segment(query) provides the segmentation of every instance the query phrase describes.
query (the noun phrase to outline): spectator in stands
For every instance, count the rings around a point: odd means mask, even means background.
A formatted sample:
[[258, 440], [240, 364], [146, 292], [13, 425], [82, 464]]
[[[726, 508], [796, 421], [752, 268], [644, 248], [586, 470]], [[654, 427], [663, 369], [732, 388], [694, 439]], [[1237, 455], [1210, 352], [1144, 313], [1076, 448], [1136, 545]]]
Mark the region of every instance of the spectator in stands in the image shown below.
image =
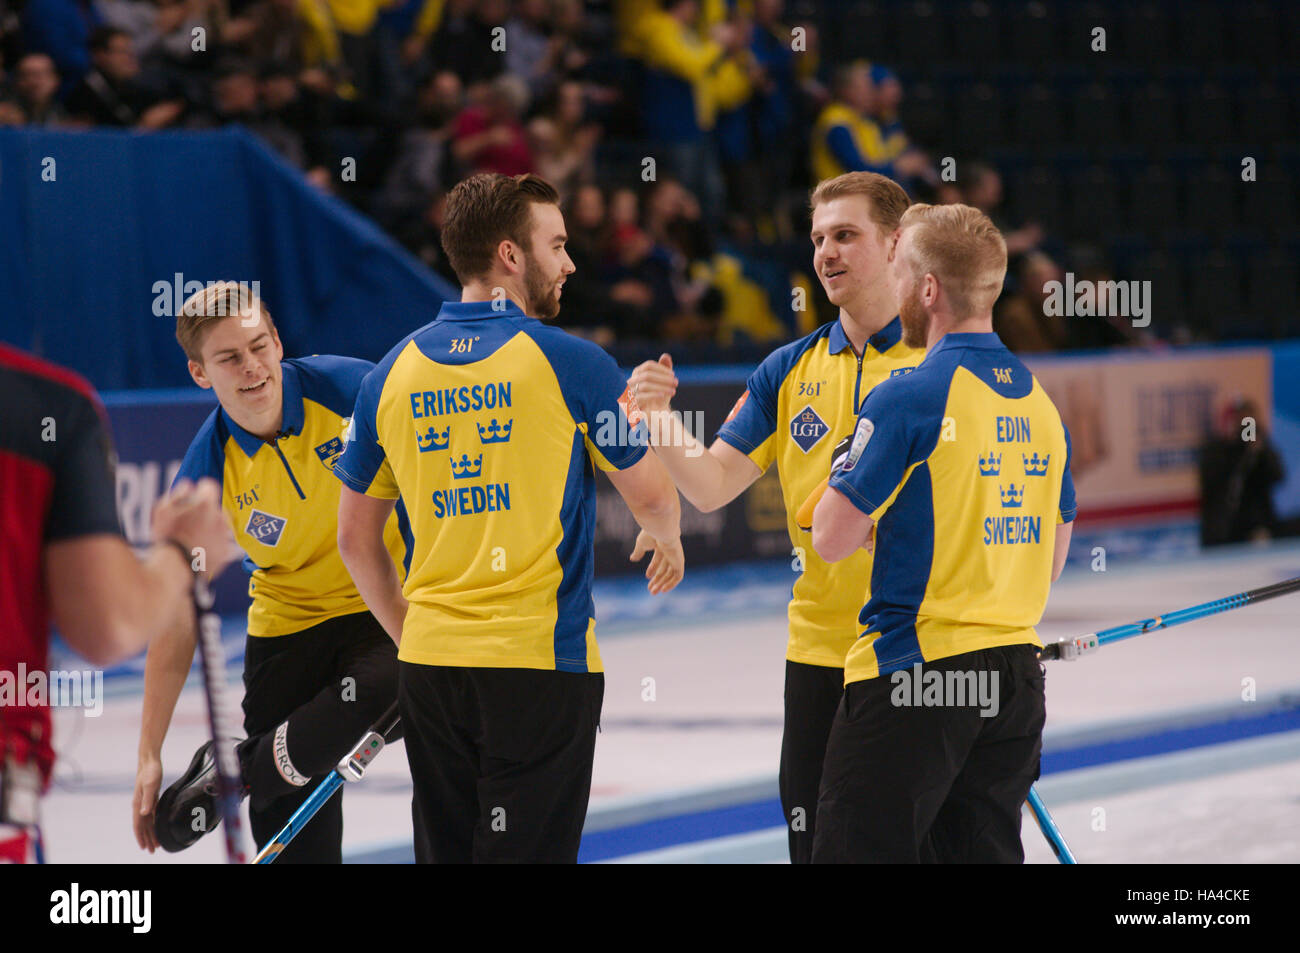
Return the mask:
[[871, 66], [871, 78], [874, 90], [872, 117], [878, 126], [883, 155], [897, 167], [899, 160], [906, 156], [915, 157], [905, 161], [908, 167], [919, 166], [920, 171], [916, 173], [901, 173], [910, 181], [906, 183], [910, 192], [915, 192], [916, 185], [922, 182], [931, 189], [937, 189], [941, 182], [929, 156], [915, 146], [906, 132], [899, 117], [899, 109], [903, 96], [903, 88], [900, 80], [892, 70], [880, 64]]
[[911, 144], [899, 118], [899, 109], [903, 96], [903, 90], [900, 80], [892, 70], [882, 64], [874, 64], [871, 68], [871, 79], [875, 92], [872, 116], [878, 125], [883, 146], [887, 155], [894, 159], [908, 150]]
[[418, 122], [402, 134], [395, 159], [389, 169], [375, 204], [376, 215], [379, 220], [417, 243], [426, 240], [424, 220], [431, 202], [450, 187], [447, 156], [453, 122], [463, 107], [463, 91], [459, 78], [448, 70], [434, 75], [419, 93], [417, 110]]
[[624, 188], [614, 191], [609, 202], [609, 255], [608, 280], [611, 298], [618, 304], [616, 332], [621, 339], [655, 337], [660, 321], [678, 310], [671, 254], [667, 249], [657, 246], [654, 240], [639, 224], [639, 196], [634, 190]]
[[507, 41], [505, 55], [507, 71], [526, 80], [534, 99], [539, 99], [548, 93], [554, 81], [559, 47], [558, 36], [555, 42], [548, 36], [547, 21], [549, 12], [547, 0], [519, 0], [505, 26]]
[[594, 180], [594, 153], [601, 131], [598, 125], [586, 121], [586, 108], [582, 84], [575, 81], [566, 81], [557, 88], [547, 111], [533, 120], [528, 127], [538, 173], [556, 188], [563, 202], [567, 202], [579, 184]]
[[578, 186], [566, 207], [564, 215], [568, 237], [566, 250], [576, 270], [566, 280], [564, 290], [565, 305], [557, 320], [560, 325], [603, 346], [613, 345], [617, 336], [613, 326], [616, 320], [613, 302], [606, 276], [609, 254], [609, 231], [604, 196], [599, 187], [589, 184]]
[[975, 207], [986, 214], [1002, 232], [1006, 242], [1010, 270], [1016, 270], [1019, 257], [1038, 250], [1045, 236], [1043, 228], [1036, 222], [1030, 221], [1014, 229], [1001, 208], [1004, 196], [1001, 176], [991, 165], [976, 161], [964, 161], [958, 171], [959, 184], [966, 203]]
[[1079, 263], [1080, 254], [1075, 252], [1075, 270], [1080, 283], [1087, 282], [1097, 290], [1097, 316], [1070, 319], [1066, 324], [1066, 349], [1074, 350], [1112, 348], [1144, 344], [1143, 333], [1133, 327], [1132, 319], [1120, 313], [1120, 303], [1108, 299], [1116, 285], [1115, 276], [1105, 264], [1092, 253], [1093, 260]]
[[325, 0], [331, 20], [336, 30], [345, 74], [345, 83], [363, 100], [380, 94], [384, 79], [384, 67], [380, 59], [380, 49], [373, 32], [380, 9], [388, 0]]
[[812, 172], [815, 179], [822, 180], [852, 171], [872, 171], [900, 181], [926, 175], [929, 170], [928, 159], [913, 150], [893, 157], [886, 151], [880, 128], [871, 116], [876, 109], [877, 94], [869, 65], [861, 60], [837, 69], [833, 84], [833, 100], [823, 109], [814, 126], [811, 147]]
[[711, 246], [700, 202], [682, 183], [671, 178], [661, 177], [651, 188], [645, 199], [643, 220], [645, 230], [655, 243], [677, 257], [684, 263], [709, 256]]
[[[321, 166], [326, 160], [327, 147], [314, 129], [313, 111], [310, 104], [304, 101], [292, 75], [275, 65], [268, 66], [264, 77], [260, 77], [250, 62], [229, 58], [217, 64], [209, 109], [191, 118], [189, 125], [196, 128], [207, 128], [235, 123], [242, 124], [295, 167], [309, 173], [308, 177], [315, 185], [328, 187], [331, 175]], [[305, 129], [312, 135], [313, 149], [309, 152], [304, 135], [295, 126]]]
[[552, 30], [550, 41], [553, 47], [551, 57], [558, 79], [581, 79], [588, 83], [587, 93], [589, 97], [597, 95], [599, 91], [593, 87], [592, 78], [588, 74], [601, 53], [599, 39], [590, 32], [582, 0], [552, 0], [551, 26]]
[[1064, 280], [1064, 274], [1059, 265], [1043, 252], [1033, 252], [1022, 257], [1017, 273], [1017, 292], [998, 299], [994, 311], [994, 329], [1007, 348], [1017, 353], [1047, 352], [1061, 349], [1069, 341], [1064, 317], [1048, 315], [1044, 307], [1048, 294], [1046, 287], [1048, 282]]
[[[277, 136], [293, 137], [300, 145], [302, 168], [308, 169], [308, 176], [320, 186], [332, 178], [329, 170], [339, 168], [329, 140], [330, 104], [327, 98], [313, 90], [302, 88], [294, 71], [282, 64], [270, 63], [262, 66], [258, 73], [258, 92], [261, 120], [252, 127], [254, 131], [266, 136], [274, 147]], [[284, 149], [295, 152], [300, 150], [290, 139], [285, 138]]]
[[459, 279], [451, 267], [441, 243], [441, 233], [445, 219], [446, 192], [439, 191], [419, 211], [419, 215], [414, 219], [408, 219], [397, 231], [398, 237], [407, 248], [427, 266], [451, 283], [453, 287], [459, 287]]
[[201, 28], [206, 32], [210, 22], [210, 12], [216, 0], [94, 0], [94, 6], [104, 24], [123, 30], [131, 36], [135, 52], [143, 65], [156, 60], [183, 65], [197, 54], [194, 48], [195, 30]]
[[299, 78], [305, 84], [317, 89], [333, 89], [334, 77], [341, 69], [342, 58], [340, 42], [327, 8], [310, 0], [253, 0], [236, 16], [226, 22], [220, 33], [222, 42], [255, 63], [281, 66], [294, 71], [307, 70], [317, 71]]
[[608, 205], [608, 215], [611, 231], [615, 231], [622, 227], [629, 226], [634, 228], [638, 227], [640, 220], [640, 204], [638, 194], [635, 190], [626, 187], [615, 189], [610, 195]]
[[[783, 224], [781, 217], [772, 218], [784, 194], [791, 190], [795, 152], [790, 148], [795, 132], [794, 126], [799, 90], [795, 67], [796, 56], [791, 47], [792, 29], [783, 23], [784, 0], [755, 0], [753, 11], [754, 25], [750, 38], [749, 49], [759, 73], [751, 102], [754, 154], [750, 167], [754, 176], [753, 194], [761, 204], [759, 208], [759, 231], [768, 241], [775, 238], [775, 230]], [[799, 202], [807, 202], [801, 188]]]
[[731, 214], [732, 228], [750, 232], [765, 208], [771, 208], [772, 194], [764, 190], [760, 171], [765, 161], [756, 132], [755, 96], [768, 86], [766, 71], [752, 51], [754, 28], [752, 21], [735, 12], [727, 24], [740, 48], [736, 61], [746, 72], [735, 81], [716, 91], [716, 126], [715, 137], [726, 189], [726, 209]]
[[493, 29], [504, 26], [508, 6], [501, 0], [447, 0], [440, 11], [428, 4], [417, 21], [416, 30], [404, 43], [403, 54], [408, 63], [416, 66], [417, 72], [425, 72], [420, 63], [426, 60], [438, 69], [450, 70], [458, 75], [466, 87], [494, 79], [505, 70], [505, 58], [501, 51], [493, 49], [493, 42], [499, 34], [494, 35]]
[[[212, 86], [211, 109], [213, 122], [220, 125], [239, 122], [251, 127], [258, 122], [260, 116], [258, 83], [256, 72], [248, 61], [226, 60], [217, 66]], [[300, 149], [294, 149], [292, 160], [296, 166], [301, 164], [294, 159], [301, 159]]]
[[90, 37], [91, 68], [82, 78], [67, 99], [67, 110], [72, 119], [97, 125], [131, 127], [146, 130], [163, 128], [176, 122], [184, 111], [184, 102], [178, 99], [162, 99], [138, 83], [140, 69], [131, 38], [125, 31], [110, 27], [100, 27]]
[[646, 134], [656, 152], [667, 157], [668, 172], [680, 178], [697, 197], [710, 221], [719, 218], [724, 204], [724, 186], [713, 132], [720, 103], [734, 109], [750, 95], [745, 32], [735, 23], [715, 23], [707, 38], [694, 26], [699, 15], [698, 0], [668, 0], [663, 10], [647, 10], [635, 25], [637, 41], [645, 66], [641, 108]]
[[56, 99], [59, 86], [59, 77], [54, 62], [50, 56], [42, 53], [31, 53], [18, 61], [13, 72], [12, 94], [0, 103], [0, 124], [45, 126], [59, 124], [65, 117], [64, 109]]
[[21, 19], [25, 52], [44, 53], [51, 57], [62, 79], [61, 93], [66, 95], [91, 68], [89, 41], [92, 31], [101, 25], [101, 20], [90, 0], [25, 0], [21, 10]]
[[470, 106], [458, 116], [453, 125], [452, 155], [465, 173], [494, 172], [510, 176], [534, 171], [534, 161], [525, 130], [520, 121], [528, 106], [528, 87], [521, 78], [507, 74], [498, 77], [491, 84], [482, 106]]
[[1278, 522], [1272, 499], [1272, 488], [1284, 480], [1285, 472], [1280, 455], [1264, 428], [1257, 405], [1249, 399], [1237, 396], [1223, 409], [1215, 432], [1201, 449], [1199, 463], [1201, 502], [1201, 544], [1207, 547], [1241, 542], [1267, 540], [1277, 534]]
[[[395, 109], [408, 106], [414, 100], [418, 84], [417, 78], [404, 62], [402, 56], [402, 45], [405, 39], [412, 34], [426, 4], [426, 0], [386, 0], [381, 5], [373, 31], [380, 82], [376, 95]], [[440, 6], [443, 0], [429, 0]]]

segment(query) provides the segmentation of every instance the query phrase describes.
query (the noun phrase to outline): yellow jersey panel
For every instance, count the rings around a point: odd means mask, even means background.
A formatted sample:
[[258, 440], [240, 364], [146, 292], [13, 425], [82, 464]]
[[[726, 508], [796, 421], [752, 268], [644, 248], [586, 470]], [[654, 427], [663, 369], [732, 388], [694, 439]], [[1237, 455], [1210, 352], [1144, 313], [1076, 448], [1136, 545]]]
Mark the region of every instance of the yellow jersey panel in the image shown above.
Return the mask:
[[[282, 361], [283, 420], [280, 434], [271, 442], [245, 431], [218, 407], [203, 425], [186, 454], [176, 478], [197, 479], [208, 475], [221, 481], [223, 508], [250, 570], [248, 631], [251, 636], [276, 636], [297, 632], [337, 616], [367, 611], [365, 606], [336, 548], [339, 483], [331, 471], [342, 452], [344, 434], [360, 382], [373, 366], [368, 362], [328, 355]], [[385, 542], [401, 575], [405, 566], [405, 509], [399, 506], [385, 527]]]
[[415, 664], [600, 671], [591, 588], [594, 565], [595, 465], [624, 470], [647, 452], [644, 426], [630, 428], [618, 402], [626, 383], [613, 360], [597, 347], [524, 315], [514, 304], [448, 302], [437, 319], [395, 347], [362, 386], [347, 447], [334, 473], [354, 490], [388, 498], [398, 492], [409, 508], [413, 534], [412, 555], [403, 591], [409, 604], [398, 659]]
[[838, 563], [828, 564], [812, 549], [811, 534], [798, 528], [795, 516], [802, 501], [826, 478], [837, 443], [852, 432], [860, 404], [875, 386], [891, 377], [903, 375], [918, 365], [925, 351], [903, 346], [897, 317], [868, 340], [861, 358], [855, 353], [838, 319], [769, 355], [749, 379], [747, 389], [717, 436], [746, 454], [763, 470], [775, 462], [786, 510], [786, 521], [796, 563], [804, 567], [794, 581], [788, 613], [790, 636], [786, 658], [805, 664], [840, 667], [857, 634], [856, 616], [867, 596], [872, 556], [863, 550]]
[[863, 405], [851, 448], [829, 483], [878, 524], [870, 593], [858, 621], [866, 628], [847, 654], [846, 683], [981, 649], [1014, 644], [1041, 645], [1035, 632], [1049, 592], [1057, 524], [1074, 520], [1077, 505], [1069, 469], [1069, 436], [1054, 405], [1029, 371], [991, 334], [947, 334], [912, 375], [877, 388]]

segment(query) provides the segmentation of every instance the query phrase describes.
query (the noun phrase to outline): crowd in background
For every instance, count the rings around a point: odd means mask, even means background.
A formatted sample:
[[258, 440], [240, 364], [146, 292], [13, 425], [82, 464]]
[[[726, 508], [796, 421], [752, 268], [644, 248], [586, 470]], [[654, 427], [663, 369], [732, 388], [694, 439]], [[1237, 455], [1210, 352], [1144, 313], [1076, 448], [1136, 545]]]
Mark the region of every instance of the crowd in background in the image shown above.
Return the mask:
[[[832, 317], [811, 270], [806, 197], [814, 181], [856, 168], [894, 176], [917, 200], [976, 204], [1004, 228], [1012, 256], [1006, 291], [996, 310], [997, 328], [1010, 348], [1026, 352], [1145, 343], [1122, 321], [1069, 321], [1048, 313], [1043, 287], [1064, 270], [1042, 224], [1007, 219], [998, 171], [976, 160], [959, 158], [946, 170], [910, 141], [901, 119], [905, 90], [897, 75], [883, 64], [823, 61], [817, 23], [789, 18], [783, 0], [616, 0], [612, 4], [574, 0], [94, 0], [0, 0], [0, 124], [161, 130], [244, 125], [318, 186], [368, 213], [429, 267], [455, 281], [438, 242], [444, 199], [454, 182], [477, 171], [538, 172], [556, 184], [564, 201], [576, 274], [567, 282], [560, 322], [630, 358], [668, 342], [691, 345], [699, 354], [763, 351]], [[1080, 278], [1110, 278], [1104, 259], [1085, 254], [1070, 263]]]

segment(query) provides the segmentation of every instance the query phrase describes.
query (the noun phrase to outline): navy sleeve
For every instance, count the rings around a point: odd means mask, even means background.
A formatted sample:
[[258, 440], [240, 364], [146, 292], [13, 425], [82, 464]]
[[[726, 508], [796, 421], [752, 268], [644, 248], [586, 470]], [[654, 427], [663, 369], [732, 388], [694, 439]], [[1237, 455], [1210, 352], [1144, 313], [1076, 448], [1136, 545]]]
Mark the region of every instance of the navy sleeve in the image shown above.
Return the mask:
[[[842, 493], [862, 512], [878, 520], [905, 480], [911, 467], [927, 458], [936, 445], [941, 427], [948, 380], [938, 375], [918, 373], [883, 381], [871, 391], [862, 406], [849, 451], [843, 463], [830, 475], [829, 486]], [[942, 398], [935, 392], [942, 384]]]
[[51, 502], [45, 533], [46, 542], [97, 534], [121, 534], [116, 505], [116, 491], [112, 449], [105, 417], [98, 402], [69, 392], [72, 399], [63, 415], [55, 418], [57, 441], [63, 446], [55, 459]]
[[173, 482], [173, 488], [178, 480], [184, 479], [193, 482], [205, 477], [216, 479], [219, 483], [223, 481], [224, 471], [224, 441], [221, 435], [220, 409], [218, 406], [209, 416], [196, 434], [185, 454]]
[[760, 364], [747, 380], [746, 389], [718, 433], [718, 438], [748, 455], [763, 469], [770, 465], [776, 455], [768, 442], [776, 432], [778, 399], [779, 391], [784, 375], [780, 373], [779, 361], [774, 360], [779, 352], [774, 352]]
[[1068, 429], [1062, 424], [1065, 436], [1066, 448], [1066, 464], [1063, 472], [1059, 507], [1060, 523], [1070, 523], [1077, 517], [1077, 504], [1075, 492], [1070, 466], [1072, 453], [1070, 436]]
[[385, 499], [396, 499], [399, 495], [394, 476], [378, 437], [376, 417], [379, 402], [391, 363], [386, 360], [383, 365], [370, 371], [361, 383], [351, 415], [351, 422], [344, 437], [344, 451], [336, 463], [333, 471], [336, 477], [352, 490]]
[[635, 424], [628, 419], [630, 403], [625, 376], [613, 359], [599, 346], [558, 329], [534, 323], [522, 326], [543, 352], [555, 373], [567, 406], [575, 421], [586, 428], [587, 444], [598, 466], [605, 470], [623, 470], [637, 463], [645, 454], [649, 445], [648, 431], [644, 422], [634, 412]]
[[362, 382], [374, 367], [372, 363], [358, 359], [333, 355], [315, 355], [309, 358], [292, 360], [299, 370], [303, 397], [315, 401], [333, 412], [345, 417], [352, 413]]
[[774, 438], [777, 428], [780, 389], [800, 359], [830, 331], [830, 325], [825, 325], [810, 334], [775, 350], [764, 359], [747, 380], [747, 388], [718, 432], [718, 438], [746, 454], [763, 470], [775, 461], [776, 451]]

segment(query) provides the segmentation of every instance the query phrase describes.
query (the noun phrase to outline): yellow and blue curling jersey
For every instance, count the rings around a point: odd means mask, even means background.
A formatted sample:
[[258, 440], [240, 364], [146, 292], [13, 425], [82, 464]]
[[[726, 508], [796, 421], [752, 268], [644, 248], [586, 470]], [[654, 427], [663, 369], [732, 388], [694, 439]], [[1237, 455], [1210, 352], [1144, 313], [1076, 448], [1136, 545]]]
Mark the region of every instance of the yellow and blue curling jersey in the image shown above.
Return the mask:
[[[222, 485], [222, 504], [250, 572], [248, 630], [251, 636], [276, 636], [297, 632], [334, 617], [367, 610], [337, 550], [337, 520], [340, 485], [331, 472], [343, 450], [343, 436], [360, 384], [373, 365], [366, 361], [323, 355], [281, 362], [283, 414], [280, 436], [272, 443], [246, 431], [219, 406], [200, 428], [183, 460], [176, 479], [216, 478]], [[400, 571], [405, 557], [405, 511], [399, 506], [385, 528], [385, 542]]]
[[859, 360], [838, 318], [805, 337], [780, 348], [767, 357], [749, 378], [746, 390], [717, 437], [749, 456], [763, 471], [775, 461], [783, 493], [791, 542], [804, 567], [794, 583], [789, 610], [788, 660], [808, 664], [843, 668], [846, 653], [856, 638], [855, 618], [866, 596], [872, 556], [863, 550], [840, 562], [828, 565], [813, 549], [810, 534], [797, 526], [795, 516], [802, 502], [829, 473], [834, 447], [852, 431], [860, 405], [874, 387], [891, 377], [905, 374], [918, 365], [925, 351], [903, 345], [898, 317], [870, 338]]
[[358, 396], [349, 441], [334, 474], [353, 490], [378, 498], [403, 497], [413, 526], [413, 554], [403, 591], [409, 603], [398, 658], [417, 664], [600, 672], [591, 587], [594, 569], [595, 465], [606, 471], [629, 468], [645, 454], [649, 440], [643, 423], [631, 429], [620, 402], [627, 384], [613, 359], [595, 345], [529, 317], [510, 302], [444, 302], [437, 319], [399, 343], [366, 379]]
[[913, 373], [877, 387], [864, 402], [847, 457], [828, 484], [876, 521], [875, 557], [868, 600], [858, 620], [866, 629], [848, 653], [845, 684], [979, 649], [1026, 643], [1041, 646], [1034, 629], [1041, 618], [1051, 581], [1056, 525], [1073, 521], [1076, 510], [1068, 434], [1054, 405], [1035, 378], [993, 333], [946, 334]]

